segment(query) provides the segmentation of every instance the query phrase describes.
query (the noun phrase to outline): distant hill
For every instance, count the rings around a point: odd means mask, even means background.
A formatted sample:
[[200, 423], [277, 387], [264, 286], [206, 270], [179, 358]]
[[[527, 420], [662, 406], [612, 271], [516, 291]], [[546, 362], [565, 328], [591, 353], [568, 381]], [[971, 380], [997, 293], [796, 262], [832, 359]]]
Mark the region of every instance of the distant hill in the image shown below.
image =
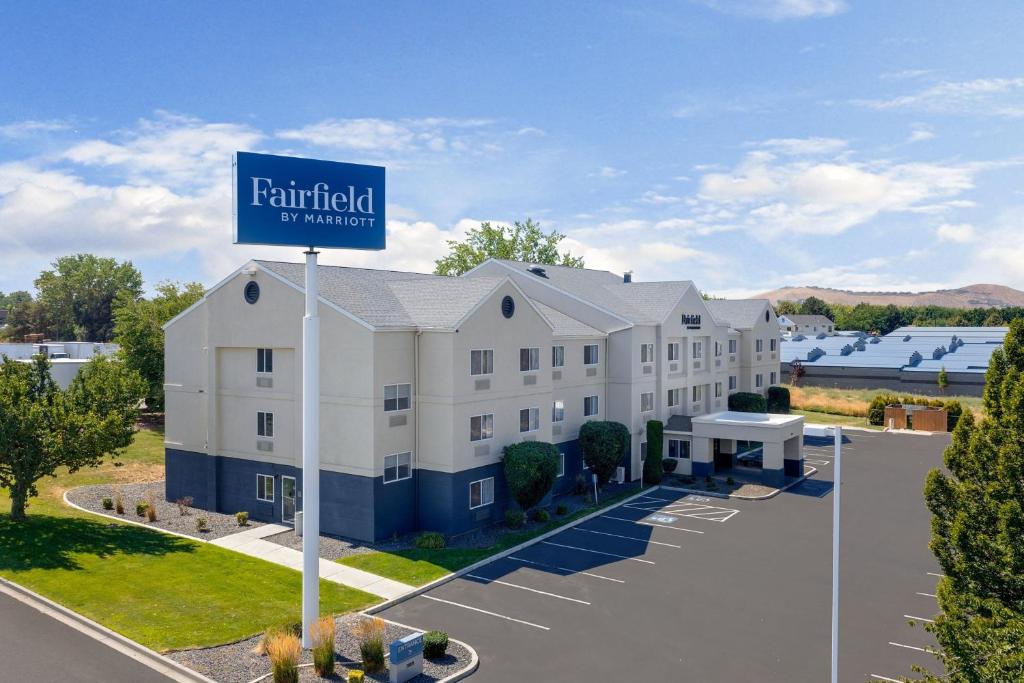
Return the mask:
[[992, 284], [973, 284], [961, 288], [923, 292], [862, 292], [809, 286], [803, 287], [785, 287], [760, 294], [756, 298], [768, 298], [773, 304], [783, 300], [799, 302], [809, 297], [814, 296], [827, 302], [852, 305], [863, 302], [872, 304], [906, 306], [921, 306], [932, 305], [954, 308], [978, 308], [1024, 306], [1024, 292], [1010, 287]]

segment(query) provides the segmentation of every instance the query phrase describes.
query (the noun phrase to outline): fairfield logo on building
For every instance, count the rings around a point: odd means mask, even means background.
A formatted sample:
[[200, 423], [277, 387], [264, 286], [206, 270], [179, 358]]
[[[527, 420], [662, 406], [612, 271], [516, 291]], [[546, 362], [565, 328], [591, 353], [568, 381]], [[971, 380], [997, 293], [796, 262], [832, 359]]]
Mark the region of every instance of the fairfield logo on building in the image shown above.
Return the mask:
[[318, 182], [309, 189], [298, 188], [295, 180], [290, 180], [287, 187], [276, 187], [272, 178], [252, 176], [252, 207], [268, 205], [273, 208], [296, 210], [281, 212], [281, 222], [298, 222], [365, 227], [374, 227], [374, 187], [361, 188], [358, 192], [354, 185], [349, 185], [342, 191], [333, 191], [327, 182]]

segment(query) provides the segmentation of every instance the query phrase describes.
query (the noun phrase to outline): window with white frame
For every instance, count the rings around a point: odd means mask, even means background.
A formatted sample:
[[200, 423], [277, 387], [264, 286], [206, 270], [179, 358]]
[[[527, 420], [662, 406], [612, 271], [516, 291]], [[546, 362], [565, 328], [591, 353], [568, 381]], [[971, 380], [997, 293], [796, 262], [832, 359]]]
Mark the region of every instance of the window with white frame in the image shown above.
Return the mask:
[[674, 407], [680, 405], [681, 401], [681, 388], [675, 388], [673, 389], [669, 389], [667, 393], [667, 407]]
[[385, 484], [403, 480], [411, 478], [411, 452], [405, 452], [385, 456], [384, 461], [384, 476], [383, 480]]
[[728, 342], [728, 352], [731, 354], [735, 354], [737, 351], [737, 339], [729, 339]]
[[273, 349], [267, 348], [258, 348], [257, 350], [256, 367], [257, 373], [264, 374], [269, 374], [273, 373]]
[[692, 344], [692, 358], [696, 360], [697, 359], [701, 359], [702, 357], [703, 346], [702, 341], [693, 341]]
[[672, 342], [667, 345], [667, 361], [679, 361], [681, 354], [681, 344], [678, 342]]
[[777, 339], [775, 338], [771, 338], [769, 343], [769, 347], [772, 352], [776, 351], [777, 345]]
[[769, 377], [770, 377], [769, 382], [770, 385], [775, 385], [777, 382], [777, 375], [775, 371], [771, 371]]
[[763, 374], [759, 373], [758, 372], [755, 376], [755, 387], [760, 389], [763, 385]]
[[715, 382], [714, 387], [714, 398], [721, 398], [723, 391], [722, 382]]
[[470, 417], [470, 441], [481, 441], [493, 438], [493, 414], [484, 414]]
[[565, 452], [558, 452], [558, 464], [557, 477], [563, 477], [565, 474]]
[[598, 414], [599, 410], [599, 397], [595, 395], [584, 397], [584, 416], [593, 416]]
[[644, 343], [640, 345], [641, 363], [650, 363], [654, 362], [654, 343]]
[[692, 402], [698, 402], [702, 400], [702, 385], [694, 385], [692, 388]]
[[384, 412], [391, 412], [407, 410], [411, 407], [411, 384], [393, 384], [384, 386]]
[[737, 378], [734, 374], [728, 377], [728, 388], [731, 392], [737, 388]]
[[716, 340], [714, 343], [714, 354], [717, 358], [722, 355], [723, 347], [720, 342]]
[[683, 440], [673, 439], [669, 439], [668, 444], [668, 457], [675, 459], [690, 459], [690, 442]]
[[257, 414], [257, 436], [265, 438], [274, 438], [274, 416], [273, 412], [269, 412], [259, 411]]
[[493, 365], [494, 351], [491, 349], [476, 349], [471, 351], [471, 375], [488, 375], [493, 373]]
[[528, 408], [520, 410], [520, 432], [523, 433], [535, 431], [539, 430], [539, 408]]
[[540, 349], [536, 347], [530, 348], [520, 348], [520, 371], [525, 372], [538, 371], [540, 366]]
[[755, 342], [755, 352], [760, 354], [763, 350], [763, 339], [756, 339]]
[[257, 500], [264, 502], [274, 502], [274, 475], [257, 474]]
[[469, 508], [473, 509], [489, 505], [494, 502], [494, 477], [471, 482], [469, 486]]
[[595, 365], [599, 363], [599, 348], [597, 344], [588, 344], [583, 347], [584, 355], [584, 365]]
[[552, 423], [559, 423], [564, 421], [565, 414], [564, 401], [562, 400], [554, 400], [552, 406]]
[[564, 366], [564, 355], [565, 347], [562, 345], [557, 345], [552, 347], [552, 368], [559, 368]]
[[640, 394], [640, 412], [649, 412], [654, 410], [654, 396], [653, 392], [644, 392]]

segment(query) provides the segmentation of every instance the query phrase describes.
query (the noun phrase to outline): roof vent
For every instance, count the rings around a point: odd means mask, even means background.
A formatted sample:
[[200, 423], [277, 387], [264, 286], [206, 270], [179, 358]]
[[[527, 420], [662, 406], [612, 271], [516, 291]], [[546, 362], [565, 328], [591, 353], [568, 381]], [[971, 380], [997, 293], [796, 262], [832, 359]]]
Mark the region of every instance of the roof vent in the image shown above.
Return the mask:
[[939, 359], [943, 357], [946, 353], [946, 349], [943, 345], [935, 348], [932, 354], [932, 359]]
[[853, 346], [847, 344], [840, 350], [840, 355], [845, 356], [852, 354], [854, 350]]
[[869, 343], [873, 344], [877, 344], [881, 341], [879, 337], [877, 336], [871, 336], [869, 339]]
[[823, 332], [816, 335], [816, 339], [823, 339], [827, 338], [827, 334]]
[[531, 273], [539, 277], [547, 278], [545, 269], [538, 266], [532, 266], [527, 270]]
[[915, 366], [922, 361], [923, 357], [919, 352], [915, 351], [911, 355], [909, 359], [909, 365]]
[[803, 341], [807, 338], [805, 336], [801, 334], [797, 334], [791, 338], [791, 341]]
[[816, 347], [807, 353], [807, 361], [812, 362], [825, 355], [827, 355], [825, 351], [819, 347]]
[[856, 341], [853, 346], [855, 350], [860, 351], [865, 351], [866, 345], [863, 339]]
[[631, 271], [626, 271], [623, 275], [623, 283], [627, 283], [627, 284], [632, 282], [632, 276], [633, 272]]
[[911, 335], [907, 335], [903, 337], [902, 341], [904, 342], [908, 342], [912, 339]]

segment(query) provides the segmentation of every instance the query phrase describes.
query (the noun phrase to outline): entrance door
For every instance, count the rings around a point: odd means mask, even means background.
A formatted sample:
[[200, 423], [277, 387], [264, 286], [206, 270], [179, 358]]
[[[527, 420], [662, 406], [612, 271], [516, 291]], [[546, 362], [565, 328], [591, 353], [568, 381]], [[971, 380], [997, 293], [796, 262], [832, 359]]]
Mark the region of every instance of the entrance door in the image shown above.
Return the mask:
[[296, 481], [294, 477], [282, 476], [282, 521], [285, 523], [294, 523], [295, 519], [296, 503]]
[[721, 443], [719, 439], [713, 439], [713, 452], [714, 470], [716, 473], [725, 471], [731, 469], [732, 465], [732, 454], [721, 452]]

